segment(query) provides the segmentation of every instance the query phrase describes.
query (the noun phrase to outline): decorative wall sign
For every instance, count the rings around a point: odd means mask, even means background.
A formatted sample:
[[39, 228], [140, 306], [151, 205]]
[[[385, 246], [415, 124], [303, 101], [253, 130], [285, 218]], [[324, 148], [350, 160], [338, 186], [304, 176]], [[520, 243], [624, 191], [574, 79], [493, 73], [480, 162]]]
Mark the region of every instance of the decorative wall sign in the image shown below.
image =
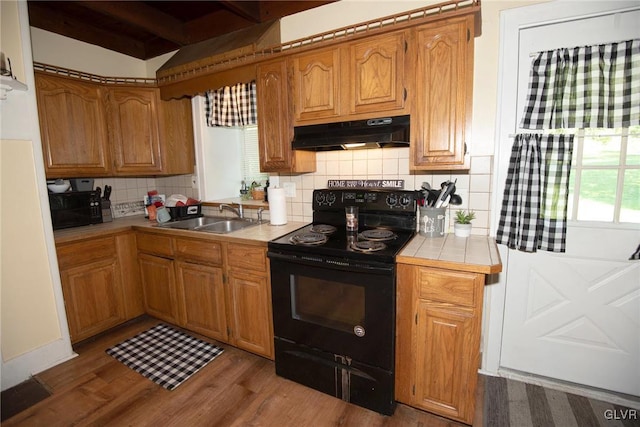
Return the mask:
[[377, 188], [400, 189], [400, 190], [404, 189], [404, 180], [328, 180], [327, 188]]

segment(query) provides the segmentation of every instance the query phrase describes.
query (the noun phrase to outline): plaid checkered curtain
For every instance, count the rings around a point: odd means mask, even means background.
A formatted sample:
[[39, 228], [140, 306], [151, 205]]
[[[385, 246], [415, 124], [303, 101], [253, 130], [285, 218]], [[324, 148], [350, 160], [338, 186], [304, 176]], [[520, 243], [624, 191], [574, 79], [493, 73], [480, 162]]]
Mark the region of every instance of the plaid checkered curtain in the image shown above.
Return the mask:
[[511, 155], [496, 241], [511, 248], [527, 252], [535, 252], [539, 249], [555, 252], [564, 252], [566, 243], [566, 223], [568, 200], [568, 186], [573, 146], [573, 135], [518, 134], [515, 138]]
[[583, 47], [565, 48], [538, 53], [532, 63], [527, 101], [520, 127], [526, 129], [581, 128], [613, 128], [640, 125], [640, 38], [621, 42]]
[[254, 125], [257, 123], [257, 116], [256, 85], [254, 81], [250, 83], [241, 83], [234, 86], [227, 86], [219, 89], [206, 92], [205, 114], [207, 126], [213, 127], [216, 126], [228, 127]]

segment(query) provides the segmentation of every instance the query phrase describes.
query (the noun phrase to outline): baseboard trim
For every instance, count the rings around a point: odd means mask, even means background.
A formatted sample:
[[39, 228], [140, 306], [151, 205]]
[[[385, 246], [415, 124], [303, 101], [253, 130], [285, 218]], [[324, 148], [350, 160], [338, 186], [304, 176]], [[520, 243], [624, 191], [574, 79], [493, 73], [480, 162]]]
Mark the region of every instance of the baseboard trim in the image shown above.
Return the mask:
[[59, 364], [72, 359], [78, 356], [71, 348], [68, 342], [62, 339], [58, 340], [16, 357], [6, 362], [3, 361], [1, 370], [2, 374], [1, 383], [1, 387], [2, 391], [15, 386], [25, 381], [32, 376]]

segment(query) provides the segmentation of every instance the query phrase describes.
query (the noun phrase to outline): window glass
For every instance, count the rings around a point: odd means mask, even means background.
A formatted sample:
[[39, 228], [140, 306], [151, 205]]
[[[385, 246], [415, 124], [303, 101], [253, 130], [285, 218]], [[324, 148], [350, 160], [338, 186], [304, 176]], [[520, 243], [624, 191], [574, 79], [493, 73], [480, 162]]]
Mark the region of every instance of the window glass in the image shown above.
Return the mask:
[[614, 209], [616, 200], [617, 178], [617, 170], [595, 169], [587, 169], [582, 171], [580, 178], [580, 183], [578, 209], [577, 219], [587, 221], [603, 221], [612, 222], [614, 219]]
[[625, 185], [623, 190], [620, 215], [620, 222], [627, 222], [640, 223], [640, 169], [625, 170], [624, 179]]
[[585, 166], [611, 165], [618, 165], [620, 161], [621, 133], [621, 129], [585, 129], [585, 135], [583, 143], [583, 155], [582, 164]]

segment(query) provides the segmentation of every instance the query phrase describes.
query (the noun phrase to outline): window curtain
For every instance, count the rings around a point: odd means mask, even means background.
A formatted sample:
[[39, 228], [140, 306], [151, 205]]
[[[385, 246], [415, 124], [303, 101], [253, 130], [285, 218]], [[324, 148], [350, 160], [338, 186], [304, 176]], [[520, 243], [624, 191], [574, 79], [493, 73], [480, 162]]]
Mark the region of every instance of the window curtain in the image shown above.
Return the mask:
[[511, 248], [526, 252], [535, 252], [539, 249], [556, 252], [565, 252], [566, 237], [569, 171], [571, 167], [573, 144], [573, 135], [518, 134], [515, 138], [511, 154], [496, 241]]
[[560, 49], [537, 53], [530, 69], [529, 89], [525, 110], [520, 127], [526, 129], [591, 128], [607, 128], [626, 127], [640, 124], [640, 38], [616, 43]]
[[219, 126], [228, 127], [257, 125], [257, 112], [256, 85], [254, 81], [249, 83], [242, 83], [232, 86], [228, 86], [215, 90], [206, 91], [205, 113], [206, 125], [212, 127]]
[[[536, 53], [530, 70], [528, 95], [520, 127], [526, 129], [612, 128], [640, 125], [640, 39], [613, 43], [553, 50]], [[573, 135], [530, 134], [522, 133], [515, 136], [507, 177], [496, 241], [511, 248], [533, 253], [539, 249], [556, 252], [565, 252], [569, 176], [573, 146]]]

